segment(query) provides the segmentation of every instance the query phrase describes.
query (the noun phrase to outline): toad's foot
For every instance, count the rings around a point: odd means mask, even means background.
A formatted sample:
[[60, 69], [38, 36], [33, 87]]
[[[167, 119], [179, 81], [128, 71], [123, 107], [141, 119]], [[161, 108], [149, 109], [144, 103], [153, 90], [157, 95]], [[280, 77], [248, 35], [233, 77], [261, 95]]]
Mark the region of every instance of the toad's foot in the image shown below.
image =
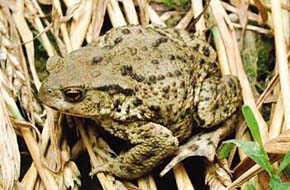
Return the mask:
[[116, 159], [111, 160], [106, 164], [102, 166], [93, 169], [92, 173], [107, 172], [111, 173], [116, 176], [125, 179], [133, 179], [137, 178], [150, 171], [154, 167], [159, 164], [162, 160], [168, 156], [173, 154], [178, 148], [178, 142], [177, 138], [173, 136], [170, 130], [158, 124], [154, 123], [149, 123], [134, 129], [127, 131], [128, 138], [131, 144], [136, 145], [128, 151], [123, 154], [119, 155]]
[[234, 127], [234, 122], [235, 122], [237, 118], [237, 114], [233, 114], [228, 120], [221, 124], [222, 126], [213, 131], [206, 133], [201, 133], [193, 136], [184, 144], [180, 146], [177, 152], [177, 154], [166, 166], [159, 175], [163, 176], [178, 163], [185, 159], [189, 157], [196, 156], [200, 156], [204, 157], [208, 159], [208, 161], [213, 162], [213, 161], [215, 157], [217, 147], [220, 141], [232, 132], [232, 130]]

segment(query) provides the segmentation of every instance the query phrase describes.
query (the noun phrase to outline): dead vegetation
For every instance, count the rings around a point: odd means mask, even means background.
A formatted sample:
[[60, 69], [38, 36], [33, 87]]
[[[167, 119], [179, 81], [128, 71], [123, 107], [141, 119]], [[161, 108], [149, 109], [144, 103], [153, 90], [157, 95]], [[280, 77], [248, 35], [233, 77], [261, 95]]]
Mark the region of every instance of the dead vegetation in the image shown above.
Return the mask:
[[[149, 2], [145, 0], [96, 0], [61, 1], [41, 0], [27, 0], [23, 1], [3, 0], [0, 3], [0, 82], [0, 153], [0, 189], [8, 190], [13, 189], [37, 190], [44, 189], [80, 189], [81, 185], [80, 171], [74, 160], [85, 150], [88, 154], [92, 165], [99, 165], [105, 162], [94, 152], [104, 153], [95, 147], [101, 147], [108, 152], [112, 152], [108, 145], [98, 134], [93, 126], [89, 124], [84, 125], [81, 120], [67, 117], [62, 121], [64, 117], [41, 105], [37, 100], [37, 90], [40, 86], [41, 69], [36, 69], [43, 66], [47, 57], [57, 54], [63, 56], [76, 49], [93, 42], [108, 29], [129, 24], [154, 24], [188, 30], [197, 33], [207, 39], [213, 41], [218, 54], [218, 58], [223, 74], [233, 74], [239, 77], [243, 91], [244, 104], [249, 105], [257, 119], [265, 148], [275, 165], [290, 149], [290, 88], [289, 77], [290, 5], [288, 0], [252, 0], [233, 0], [229, 1], [215, 0], [203, 2], [199, 0], [193, 0], [184, 8], [177, 5], [171, 8], [164, 4], [155, 1]], [[248, 47], [241, 43], [249, 31], [255, 34], [274, 38], [276, 53], [272, 55], [275, 59], [275, 69], [263, 80], [268, 80], [264, 89], [255, 89], [256, 84], [252, 85], [245, 72], [241, 52]], [[266, 174], [244, 154], [235, 148], [226, 162], [233, 171], [233, 182], [227, 181], [228, 189], [235, 189], [251, 179], [254, 183], [257, 189], [269, 189], [269, 180]], [[133, 182], [120, 181], [107, 174], [100, 173], [96, 175], [103, 189], [164, 189], [156, 185], [156, 179], [150, 175]], [[189, 174], [193, 168], [186, 168], [181, 163], [173, 169], [176, 186], [171, 189], [190, 190], [195, 189]], [[252, 139], [247, 130], [247, 126], [241, 117], [241, 121], [236, 127], [235, 139]], [[73, 129], [76, 125], [79, 131], [80, 137], [71, 145], [63, 128]], [[20, 165], [20, 160], [23, 156], [31, 158], [32, 162], [28, 169]], [[208, 181], [214, 185], [224, 183], [225, 178], [221, 179], [214, 176]], [[269, 108], [266, 122], [262, 115], [265, 103]], [[238, 155], [240, 161], [237, 165], [231, 166], [233, 158]], [[211, 35], [205, 35], [204, 31], [210, 31]], [[283, 174], [283, 179], [287, 180], [287, 176]]]

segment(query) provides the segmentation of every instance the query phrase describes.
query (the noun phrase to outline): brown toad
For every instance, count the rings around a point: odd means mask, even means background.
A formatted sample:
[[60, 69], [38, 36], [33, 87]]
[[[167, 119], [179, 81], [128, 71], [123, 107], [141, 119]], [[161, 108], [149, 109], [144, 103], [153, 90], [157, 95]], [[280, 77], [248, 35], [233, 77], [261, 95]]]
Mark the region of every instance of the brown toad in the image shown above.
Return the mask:
[[100, 123], [104, 129], [115, 136], [130, 142], [132, 147], [129, 151], [120, 155], [98, 171], [108, 171], [121, 178], [131, 179], [139, 177], [150, 170], [168, 156], [173, 154], [177, 150], [179, 143], [190, 136], [193, 128], [210, 128], [227, 120], [237, 109], [241, 103], [240, 87], [236, 78], [232, 76], [221, 76], [215, 60], [215, 52], [209, 45], [198, 39], [188, 41], [190, 35], [184, 31], [136, 26], [125, 26], [111, 30], [101, 37], [97, 43], [72, 52], [63, 58], [54, 56], [47, 61], [47, 68], [50, 74], [43, 83], [38, 95], [44, 104], [59, 111], [73, 115], [92, 118]]

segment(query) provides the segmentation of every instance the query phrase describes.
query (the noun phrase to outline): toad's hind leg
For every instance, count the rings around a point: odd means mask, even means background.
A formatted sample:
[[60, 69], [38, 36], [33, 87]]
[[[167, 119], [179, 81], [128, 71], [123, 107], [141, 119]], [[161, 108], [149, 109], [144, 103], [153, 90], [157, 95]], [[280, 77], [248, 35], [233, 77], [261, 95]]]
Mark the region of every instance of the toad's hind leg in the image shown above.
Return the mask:
[[197, 134], [188, 139], [186, 143], [179, 147], [179, 150], [175, 153], [177, 154], [171, 161], [164, 169], [160, 174], [163, 175], [172, 168], [176, 164], [188, 157], [195, 156], [199, 156], [206, 157], [209, 161], [213, 161], [216, 151], [217, 146], [222, 139], [230, 134], [235, 125], [238, 113], [238, 107], [241, 105], [242, 101], [240, 86], [236, 77], [232, 76], [223, 76], [222, 78], [215, 76], [205, 78], [202, 84], [198, 95], [198, 99], [197, 110], [194, 114], [194, 118], [198, 126], [202, 128], [212, 128], [199, 134]]
[[218, 125], [216, 129], [209, 132], [200, 133], [193, 136], [186, 141], [185, 144], [181, 145], [176, 153], [176, 155], [166, 166], [159, 175], [163, 176], [164, 175], [178, 163], [179, 163], [183, 160], [189, 157], [198, 156], [205, 157], [208, 161], [213, 162], [216, 154], [216, 150], [218, 146], [219, 142], [231, 133], [235, 127], [235, 122], [236, 124], [238, 113], [240, 112], [237, 112], [232, 115], [224, 122], [219, 125]]
[[139, 127], [134, 127], [126, 131], [128, 139], [132, 145], [136, 145], [128, 151], [123, 154], [119, 155], [116, 159], [110, 160], [106, 165], [95, 168], [92, 172], [94, 173], [103, 172], [109, 172], [118, 177], [125, 179], [132, 179], [137, 178], [148, 172], [159, 163], [166, 157], [174, 153], [178, 148], [178, 142], [177, 138], [173, 136], [171, 131], [165, 127], [155, 123], [148, 123]]

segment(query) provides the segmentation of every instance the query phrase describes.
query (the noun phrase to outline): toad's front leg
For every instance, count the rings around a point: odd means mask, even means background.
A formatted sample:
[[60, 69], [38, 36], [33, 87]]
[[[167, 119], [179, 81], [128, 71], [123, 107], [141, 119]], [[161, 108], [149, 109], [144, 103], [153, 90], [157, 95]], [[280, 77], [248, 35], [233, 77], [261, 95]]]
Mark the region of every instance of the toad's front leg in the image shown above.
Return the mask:
[[117, 158], [109, 161], [106, 165], [95, 168], [92, 172], [94, 173], [103, 172], [109, 172], [118, 177], [125, 179], [133, 179], [137, 178], [150, 171], [154, 167], [159, 164], [162, 160], [168, 156], [173, 154], [178, 148], [178, 142], [177, 138], [173, 136], [172, 132], [164, 126], [151, 122], [146, 124], [139, 127], [128, 127], [128, 130], [123, 130], [124, 136], [134, 146], [127, 152], [118, 156]]

